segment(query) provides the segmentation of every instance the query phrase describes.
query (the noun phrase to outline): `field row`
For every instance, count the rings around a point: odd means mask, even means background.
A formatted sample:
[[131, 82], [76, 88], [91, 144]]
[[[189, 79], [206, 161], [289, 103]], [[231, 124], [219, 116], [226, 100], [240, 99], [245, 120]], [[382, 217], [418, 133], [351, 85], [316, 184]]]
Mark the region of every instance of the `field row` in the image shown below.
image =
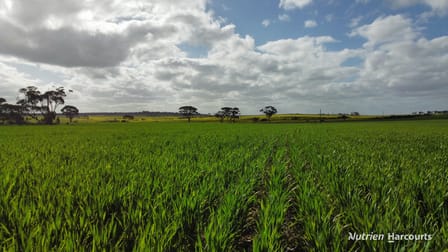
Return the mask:
[[[446, 170], [448, 159], [448, 122], [444, 121], [424, 122], [328, 124], [317, 125], [197, 124], [165, 123], [52, 126], [2, 127], [0, 134], [0, 189], [5, 193], [0, 198], [0, 245], [4, 250], [21, 251], [72, 250], [197, 251], [304, 251], [381, 250], [432, 251], [448, 247], [448, 178]], [[354, 241], [348, 239], [350, 233], [373, 233], [431, 234], [433, 238], [428, 241]]]

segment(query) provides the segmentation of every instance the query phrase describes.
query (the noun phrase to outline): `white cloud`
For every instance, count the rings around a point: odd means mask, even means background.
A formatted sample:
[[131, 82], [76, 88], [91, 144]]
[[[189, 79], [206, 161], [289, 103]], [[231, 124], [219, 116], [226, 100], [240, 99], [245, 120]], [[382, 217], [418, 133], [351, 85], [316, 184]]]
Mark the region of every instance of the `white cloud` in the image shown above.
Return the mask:
[[308, 5], [309, 5], [314, 1], [312, 0], [280, 0], [279, 7], [284, 9], [286, 10], [290, 10], [298, 8], [301, 9]]
[[190, 34], [203, 34], [219, 39], [225, 37], [226, 30], [221, 28], [217, 22], [212, 20], [211, 13], [205, 13], [205, 0], [200, 0], [185, 2], [176, 0], [177, 8], [173, 7], [173, 1], [152, 1], [148, 3], [139, 2], [95, 1], [82, 0], [75, 2], [67, 0], [36, 0], [31, 2], [23, 0], [13, 1], [12, 7], [1, 7], [5, 17], [0, 20], [0, 29], [9, 35], [0, 37], [0, 53], [12, 55], [36, 62], [40, 62], [71, 67], [102, 67], [115, 66], [127, 59], [133, 49], [143, 43], [149, 43], [169, 47], [186, 39], [195, 40], [206, 40], [211, 37], [198, 36]]
[[395, 15], [393, 16], [389, 16], [377, 18], [373, 23], [359, 27], [352, 31], [351, 36], [360, 35], [368, 40], [365, 46], [370, 47], [389, 42], [405, 40], [410, 40], [414, 39], [418, 36], [418, 32], [413, 27], [412, 20], [403, 16], [399, 15]]
[[270, 20], [266, 19], [264, 19], [261, 24], [265, 27], [268, 27], [270, 24], [271, 23]]
[[290, 16], [286, 14], [282, 14], [278, 16], [278, 19], [281, 21], [285, 22], [289, 22], [290, 20]]
[[431, 40], [421, 38], [416, 41], [409, 40], [397, 41], [382, 45], [377, 51], [371, 51], [366, 54], [365, 67], [361, 73], [361, 80], [373, 86], [380, 92], [389, 92], [398, 95], [419, 97], [417, 96], [435, 95], [435, 97], [448, 95], [446, 80], [448, 77], [446, 70], [448, 66], [448, 37], [442, 37]]
[[0, 83], [0, 91], [1, 89], [0, 97], [5, 98], [8, 103], [15, 103], [18, 92], [19, 89], [28, 86], [43, 84], [38, 80], [33, 79], [32, 76], [17, 70], [11, 63], [4, 62], [0, 62], [0, 79], [2, 80]]
[[304, 27], [308, 28], [312, 28], [317, 26], [317, 22], [314, 20], [306, 20], [304, 23]]
[[[419, 97], [422, 99], [429, 96], [433, 97], [433, 107], [438, 105], [440, 110], [443, 107], [442, 102], [444, 96], [448, 95], [448, 88], [446, 81], [448, 74], [445, 69], [448, 69], [448, 37], [444, 36], [429, 40], [421, 36], [410, 20], [400, 16], [388, 16], [376, 20], [371, 24], [363, 26], [355, 30], [355, 33], [368, 39], [364, 56], [365, 60], [358, 81], [363, 86], [369, 89], [372, 95], [393, 97], [398, 100], [414, 100]], [[416, 110], [420, 109], [415, 104], [408, 108], [414, 107]], [[426, 109], [430, 109], [429, 105]]]
[[[105, 1], [91, 1], [67, 2], [68, 8], [56, 4], [53, 9], [47, 6], [37, 13], [27, 10], [18, 11], [13, 8], [27, 8], [24, 1], [12, 2], [11, 8], [2, 7], [0, 1], [2, 35], [0, 39], [0, 96], [13, 103], [18, 89], [27, 85], [36, 85], [44, 89], [56, 83], [74, 89], [74, 93], [66, 101], [77, 106], [83, 111], [139, 111], [143, 110], [176, 111], [181, 105], [190, 104], [198, 106], [201, 112], [214, 112], [220, 107], [227, 105], [240, 107], [245, 114], [256, 113], [261, 106], [269, 104], [279, 107], [280, 112], [317, 112], [320, 108], [329, 112], [347, 112], [354, 110], [364, 113], [377, 113], [386, 107], [397, 107], [398, 111], [411, 112], [419, 97], [427, 97], [428, 109], [436, 108], [440, 104], [446, 104], [448, 89], [446, 84], [448, 64], [448, 37], [425, 39], [410, 19], [400, 15], [380, 17], [371, 23], [353, 29], [351, 35], [366, 38], [365, 46], [357, 49], [327, 50], [328, 43], [340, 43], [330, 36], [312, 37], [308, 36], [270, 41], [258, 46], [254, 38], [237, 34], [235, 25], [223, 23], [206, 9], [205, 0], [187, 2], [182, 0], [141, 2]], [[199, 58], [188, 57], [194, 48], [203, 48], [203, 56]], [[354, 59], [357, 64], [346, 64]], [[59, 18], [67, 15], [69, 21]], [[188, 45], [189, 50], [181, 46]]]

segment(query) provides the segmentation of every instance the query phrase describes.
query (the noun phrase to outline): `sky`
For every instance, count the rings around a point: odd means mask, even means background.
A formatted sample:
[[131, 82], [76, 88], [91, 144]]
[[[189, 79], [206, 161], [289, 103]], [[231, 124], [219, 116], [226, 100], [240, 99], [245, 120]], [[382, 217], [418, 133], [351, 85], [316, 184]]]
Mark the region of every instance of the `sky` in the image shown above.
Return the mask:
[[347, 113], [356, 111], [362, 114], [398, 114], [432, 110], [448, 110], [448, 0], [169, 0], [0, 0], [0, 96], [12, 103], [16, 102], [19, 89], [31, 85], [45, 91], [61, 86], [73, 90], [66, 99], [66, 104], [75, 105], [83, 112], [177, 111], [180, 106], [193, 105], [202, 113], [214, 113], [224, 106], [239, 107], [243, 114], [259, 114], [259, 109], [270, 104], [281, 113]]

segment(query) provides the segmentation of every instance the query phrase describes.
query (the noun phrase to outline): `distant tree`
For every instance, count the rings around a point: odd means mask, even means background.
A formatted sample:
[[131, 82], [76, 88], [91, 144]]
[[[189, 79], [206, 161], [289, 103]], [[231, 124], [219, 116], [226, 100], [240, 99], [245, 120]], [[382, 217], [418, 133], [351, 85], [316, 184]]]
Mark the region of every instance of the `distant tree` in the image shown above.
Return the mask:
[[226, 117], [228, 120], [232, 120], [232, 122], [235, 122], [236, 119], [239, 119], [240, 113], [240, 112], [239, 108], [235, 107], [222, 107], [221, 110], [216, 113], [215, 112], [215, 117], [219, 118], [222, 123]]
[[41, 106], [38, 104], [42, 102], [42, 97], [40, 92], [37, 87], [33, 86], [27, 86], [29, 87], [19, 89], [19, 93], [23, 94], [22, 95], [22, 98], [17, 101], [17, 105], [21, 106], [21, 111], [25, 117], [25, 114], [34, 118], [37, 119], [37, 113], [41, 114]]
[[231, 109], [230, 112], [230, 117], [233, 123], [234, 122], [235, 122], [236, 119], [239, 119], [240, 115], [240, 111], [238, 107], [235, 107]]
[[23, 124], [25, 121], [23, 115], [23, 108], [21, 105], [7, 104], [9, 103], [2, 102], [0, 105], [0, 119], [4, 124], [6, 120], [7, 121], [18, 124]]
[[79, 110], [75, 106], [67, 105], [61, 109], [61, 112], [68, 118], [70, 123], [72, 123], [72, 119], [79, 114]]
[[266, 116], [268, 120], [271, 120], [271, 117], [275, 114], [277, 113], [277, 109], [275, 107], [271, 106], [265, 106], [264, 108], [260, 109], [260, 112], [263, 112]]
[[183, 117], [187, 118], [189, 123], [190, 123], [191, 118], [196, 115], [200, 113], [197, 112], [198, 109], [192, 106], [183, 106], [179, 108], [179, 113], [182, 114]]
[[4, 104], [6, 103], [6, 99], [5, 99], [1, 97], [0, 98], [0, 120], [1, 120], [3, 124], [7, 118], [6, 114], [5, 113], [5, 108]]
[[224, 113], [225, 117], [229, 119], [230, 117], [232, 108], [230, 107], [222, 107], [221, 110]]
[[64, 98], [67, 96], [63, 87], [60, 87], [55, 90], [51, 90], [46, 92], [42, 95], [42, 99], [44, 103], [43, 109], [42, 109], [44, 117], [44, 120], [46, 124], [52, 124], [53, 122], [56, 118], [56, 110], [59, 105], [63, 105], [65, 102]]
[[[42, 94], [35, 86], [28, 86], [30, 87], [23, 88], [18, 91], [22, 94], [22, 98], [17, 101], [18, 105], [22, 106], [22, 112], [26, 113], [36, 119], [39, 112], [43, 117], [43, 122], [47, 124], [52, 124], [56, 117], [56, 110], [59, 105], [63, 105], [65, 102], [66, 93], [63, 87], [56, 88], [55, 90], [51, 90], [46, 92]], [[71, 92], [71, 90], [68, 91]]]
[[220, 119], [221, 124], [224, 120], [224, 119], [226, 116], [224, 112], [225, 111], [220, 110], [222, 111], [217, 111], [219, 112], [215, 113], [215, 117]]

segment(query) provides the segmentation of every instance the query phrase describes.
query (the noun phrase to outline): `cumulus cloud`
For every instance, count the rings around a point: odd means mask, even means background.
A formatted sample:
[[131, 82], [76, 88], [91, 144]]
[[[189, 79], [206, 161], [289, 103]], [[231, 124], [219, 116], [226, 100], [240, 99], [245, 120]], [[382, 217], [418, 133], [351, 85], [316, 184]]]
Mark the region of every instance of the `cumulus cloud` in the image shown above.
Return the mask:
[[445, 70], [448, 66], [448, 37], [446, 36], [436, 38], [429, 40], [421, 36], [417, 28], [414, 27], [410, 19], [405, 18], [401, 16], [390, 16], [380, 18], [368, 25], [362, 26], [354, 30], [354, 34], [364, 37], [368, 40], [365, 45], [367, 49], [364, 54], [364, 65], [360, 72], [360, 78], [356, 80], [378, 96], [391, 95], [409, 97], [420, 97], [429, 95], [433, 95], [435, 99], [448, 94], [448, 87], [446, 81], [448, 74]]
[[378, 45], [383, 43], [397, 41], [406, 40], [410, 40], [414, 39], [418, 36], [419, 32], [413, 27], [412, 20], [401, 15], [394, 15], [392, 16], [380, 17], [370, 24], [359, 27], [352, 31], [350, 35], [353, 36], [358, 35], [363, 37], [367, 39], [366, 47], [370, 47]]
[[175, 28], [167, 29], [160, 29], [156, 27], [144, 27], [142, 26], [130, 27], [122, 33], [90, 33], [78, 30], [71, 27], [67, 27], [54, 30], [39, 28], [40, 29], [29, 30], [12, 27], [4, 22], [0, 22], [0, 29], [9, 34], [0, 38], [0, 53], [12, 55], [33, 61], [71, 67], [83, 66], [88, 67], [101, 67], [117, 65], [128, 57], [130, 48], [142, 41], [146, 40], [148, 35], [159, 37], [164, 37], [166, 33], [175, 32]]
[[446, 81], [448, 77], [448, 73], [444, 69], [448, 68], [448, 37], [445, 36], [431, 40], [421, 38], [416, 41], [409, 40], [397, 41], [392, 41], [381, 46], [379, 50], [368, 52], [366, 56], [364, 68], [361, 74], [363, 80], [367, 81], [378, 88], [383, 91], [388, 90], [396, 94], [407, 95], [411, 96], [434, 92], [434, 90], [439, 90], [443, 93], [448, 93]]
[[312, 0], [280, 0], [279, 7], [284, 9], [286, 10], [290, 10], [298, 8], [301, 9], [308, 5], [309, 5], [314, 1]]
[[[126, 60], [132, 49], [142, 43], [147, 43], [171, 46], [165, 42], [169, 41], [174, 44], [187, 37], [206, 40], [209, 38], [198, 38], [189, 34], [194, 32], [189, 27], [200, 29], [208, 26], [208, 14], [203, 12], [205, 7], [205, 1], [192, 1], [188, 3], [178, 1], [179, 7], [183, 7], [182, 13], [171, 4], [161, 1], [155, 1], [143, 4], [139, 2], [123, 3], [116, 1], [73, 1], [67, 0], [61, 1], [53, 0], [49, 1], [37, 0], [30, 1], [18, 0], [9, 2], [8, 7], [4, 2], [2, 8], [2, 18], [0, 18], [0, 29], [9, 35], [0, 37], [0, 53], [12, 55], [36, 62], [40, 62], [69, 67], [102, 67], [115, 66]], [[211, 30], [202, 32], [207, 35], [214, 32], [216, 27], [211, 27]], [[175, 20], [177, 17], [177, 22], [168, 22], [167, 20]], [[217, 36], [221, 32], [218, 32], [209, 36]]]
[[34, 79], [30, 76], [22, 72], [18, 71], [16, 67], [11, 64], [0, 62], [0, 79], [3, 81], [0, 81], [0, 91], [1, 89], [0, 97], [5, 98], [8, 103], [15, 103], [17, 94], [19, 89], [25, 86], [37, 85], [41, 84], [40, 81]]
[[[13, 102], [18, 89], [27, 85], [36, 85], [43, 89], [59, 84], [75, 90], [68, 99], [70, 103], [75, 104], [83, 111], [133, 111], [146, 110], [175, 111], [182, 105], [193, 104], [199, 107], [201, 112], [214, 112], [221, 106], [239, 106], [245, 114], [256, 113], [261, 106], [270, 104], [278, 107], [281, 112], [317, 112], [320, 108], [329, 112], [345, 112], [356, 110], [365, 113], [381, 111], [381, 102], [391, 107], [398, 101], [406, 107], [424, 95], [435, 104], [442, 104], [448, 93], [447, 81], [448, 57], [448, 37], [424, 38], [412, 19], [403, 15], [382, 16], [370, 23], [359, 26], [359, 22], [354, 23], [350, 36], [366, 39], [363, 47], [345, 50], [333, 36], [304, 36], [258, 43], [252, 36], [237, 34], [237, 26], [222, 21], [206, 8], [206, 0], [189, 1], [177, 0], [167, 1], [161, 0], [128, 2], [103, 0], [93, 1], [0, 1], [0, 28], [2, 32], [0, 39], [0, 85], [1, 95]], [[304, 8], [312, 1], [281, 1], [281, 9]], [[202, 48], [203, 56], [195, 58], [190, 57], [192, 48]], [[36, 3], [44, 6], [34, 14], [30, 8]], [[37, 74], [35, 69], [45, 69]], [[337, 46], [343, 49], [328, 49]], [[287, 18], [280, 15], [279, 20]], [[401, 109], [409, 112], [408, 107]], [[51, 2], [54, 6], [46, 6]]]

